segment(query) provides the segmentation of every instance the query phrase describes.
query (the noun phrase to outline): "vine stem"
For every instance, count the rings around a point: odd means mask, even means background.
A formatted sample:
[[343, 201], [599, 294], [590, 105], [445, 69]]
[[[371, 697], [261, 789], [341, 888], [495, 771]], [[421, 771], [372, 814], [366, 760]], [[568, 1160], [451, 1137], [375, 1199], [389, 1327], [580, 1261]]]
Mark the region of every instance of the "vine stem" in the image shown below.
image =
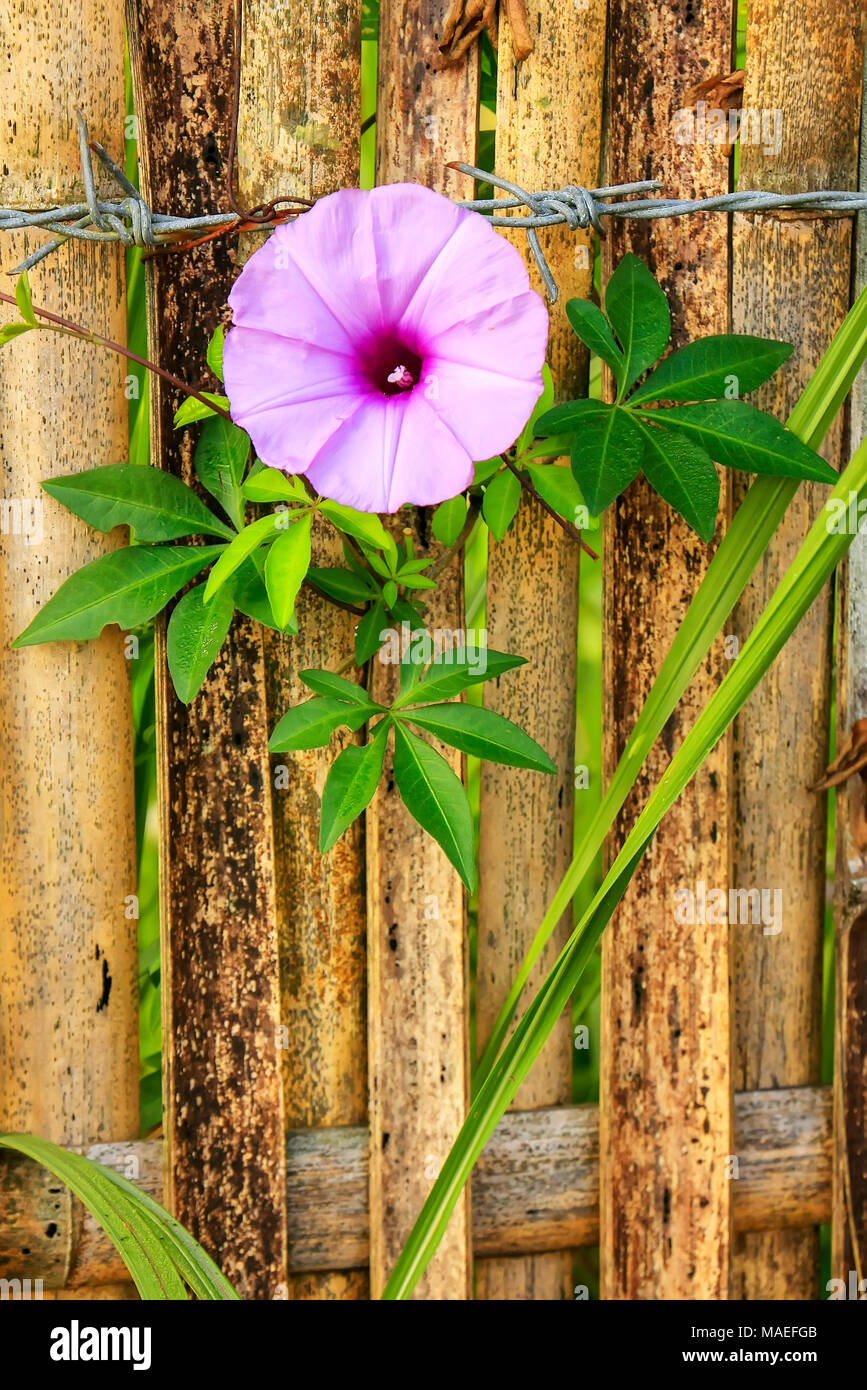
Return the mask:
[[598, 555], [584, 542], [581, 531], [561, 516], [543, 499], [527, 476], [521, 472], [505, 453], [501, 455], [505, 464], [516, 477], [524, 490], [535, 499], [542, 508], [594, 561], [598, 561]]
[[[230, 413], [210, 400], [203, 394], [190, 386], [170, 372], [127, 348], [88, 329], [42, 308], [32, 306], [35, 315], [56, 326], [54, 331], [58, 331], [82, 341], [107, 349], [141, 366], [162, 378], [185, 394], [205, 404], [210, 410], [232, 422]], [[4, 293], [0, 293], [0, 301], [17, 308], [17, 300]]]

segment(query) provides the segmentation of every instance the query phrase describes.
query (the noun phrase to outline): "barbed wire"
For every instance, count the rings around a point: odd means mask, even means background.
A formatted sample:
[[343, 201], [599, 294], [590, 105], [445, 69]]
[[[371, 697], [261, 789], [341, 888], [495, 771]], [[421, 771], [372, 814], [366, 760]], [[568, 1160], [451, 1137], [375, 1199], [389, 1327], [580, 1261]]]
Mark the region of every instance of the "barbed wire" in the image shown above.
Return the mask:
[[[537, 235], [540, 228], [564, 225], [574, 231], [591, 228], [604, 237], [602, 218], [648, 220], [711, 212], [754, 214], [769, 211], [809, 211], [841, 216], [867, 211], [867, 192], [823, 191], [786, 194], [748, 190], [695, 199], [633, 196], [661, 191], [660, 182], [649, 180], [591, 189], [571, 184], [559, 190], [530, 192], [515, 183], [469, 164], [454, 162], [447, 167], [482, 183], [487, 183], [509, 196], [499, 198], [456, 200], [457, 205], [480, 213], [492, 226], [526, 231], [528, 242], [552, 303], [558, 298], [558, 289]], [[70, 240], [123, 243], [127, 247], [183, 249], [204, 238], [234, 230], [266, 230], [301, 213], [310, 203], [303, 199], [282, 198], [269, 205], [267, 215], [250, 222], [236, 212], [196, 216], [156, 213], [99, 142], [91, 142], [83, 115], [76, 110], [85, 202], [39, 210], [0, 208], [0, 232], [39, 229], [51, 233], [53, 238], [8, 273], [14, 276], [32, 268]], [[98, 199], [92, 157], [94, 153], [125, 195], [113, 202]], [[278, 209], [277, 203], [295, 205]], [[526, 215], [515, 212], [526, 207]]]

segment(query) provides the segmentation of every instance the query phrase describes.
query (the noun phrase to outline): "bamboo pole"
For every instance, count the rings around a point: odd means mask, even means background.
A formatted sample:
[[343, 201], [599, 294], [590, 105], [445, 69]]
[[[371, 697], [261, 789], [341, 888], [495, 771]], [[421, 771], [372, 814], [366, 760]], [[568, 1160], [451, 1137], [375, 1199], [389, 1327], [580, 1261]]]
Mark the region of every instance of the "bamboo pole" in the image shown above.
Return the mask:
[[[571, 857], [573, 800], [579, 552], [573, 541], [533, 501], [523, 503], [508, 535], [489, 549], [486, 627], [492, 649], [528, 655], [528, 664], [485, 691], [485, 705], [511, 718], [546, 747], [558, 764], [558, 775], [552, 779], [483, 762], [481, 778], [477, 1004], [477, 1035], [483, 1045], [549, 901], [551, 886], [562, 878]], [[528, 188], [556, 188], [571, 183], [594, 186], [599, 174], [606, 6], [598, 0], [585, 9], [539, 0], [526, 11], [535, 49], [526, 61], [516, 62], [508, 21], [501, 18], [499, 49], [496, 172]], [[549, 352], [558, 400], [585, 393], [588, 359], [564, 313], [569, 298], [590, 296], [592, 285], [592, 238], [560, 228], [546, 234], [544, 249], [560, 289], [559, 303], [552, 310]], [[477, 1262], [476, 1298], [549, 1300], [571, 1296], [572, 1270], [568, 1251]], [[518, 1095], [515, 1107], [524, 1110], [570, 1100], [572, 1044], [566, 1013]], [[567, 913], [536, 967], [528, 987], [535, 990], [550, 968], [569, 928]], [[582, 71], [582, 102], [576, 102], [572, 73]], [[533, 287], [545, 293], [530, 256]], [[527, 255], [525, 236], [514, 234], [515, 244]]]
[[[361, 823], [357, 823], [326, 858], [318, 850], [321, 793], [330, 766], [342, 747], [361, 738], [350, 734], [327, 749], [292, 755], [273, 767], [273, 800], [282, 1020], [288, 1045], [282, 1053], [285, 1122], [289, 1128], [363, 1124], [367, 1118], [364, 849]], [[243, 86], [239, 139], [241, 199], [253, 206], [283, 191], [313, 198], [358, 183], [360, 150], [360, 3], [320, 0], [289, 10], [271, 0], [253, 0], [245, 6], [245, 39], [242, 60]], [[297, 604], [299, 635], [290, 639], [266, 632], [265, 655], [269, 728], [273, 728], [287, 708], [310, 696], [297, 674], [308, 668], [337, 669], [353, 651], [353, 618], [304, 588]], [[366, 1269], [344, 1274], [312, 1274], [289, 1281], [293, 1298], [348, 1299], [368, 1296]], [[314, 533], [314, 565], [343, 565], [343, 550], [332, 528], [324, 524]]]
[[[201, 693], [189, 708], [177, 701], [166, 671], [162, 627], [157, 664], [165, 1093], [169, 1199], [177, 1216], [210, 1251], [246, 1299], [269, 1299], [286, 1295], [285, 1168], [279, 1041], [279, 987], [264, 652], [261, 627], [238, 617]], [[179, 5], [173, 0], [130, 0], [129, 20], [131, 60], [141, 132], [143, 190], [157, 204], [203, 213], [224, 210], [234, 12], [231, 0]], [[187, 381], [203, 382], [206, 342], [219, 321], [235, 271], [230, 246], [225, 241], [151, 262], [151, 356]], [[179, 400], [159, 382], [152, 385], [154, 461], [191, 482], [192, 431], [173, 432], [171, 415]]]
[[[388, 762], [382, 784], [366, 816], [368, 908], [368, 1029], [371, 1144], [371, 1293], [378, 1296], [465, 1115], [468, 1102], [468, 992], [464, 898], [460, 882], [439, 849], [408, 814], [398, 796]], [[475, 159], [479, 70], [473, 51], [451, 68], [440, 70], [437, 40], [447, 8], [443, 0], [422, 0], [408, 10], [394, 0], [384, 0], [380, 11], [379, 98], [377, 110], [377, 180], [382, 183], [413, 180], [452, 194], [457, 184], [444, 168], [448, 161]], [[459, 1201], [439, 1251], [414, 1294], [421, 1299], [464, 1299], [472, 1295], [468, 1205], [465, 1196]], [[427, 616], [429, 627], [463, 628], [462, 568], [458, 561], [442, 573]], [[428, 513], [402, 513], [395, 526], [411, 525], [418, 555], [432, 550]], [[373, 698], [389, 700], [389, 668], [374, 660]], [[457, 770], [461, 760], [437, 743]]]
[[[825, 885], [826, 799], [806, 790], [826, 766], [829, 719], [832, 597], [828, 589], [811, 609], [753, 701], [734, 724], [732, 885], [783, 889], [783, 927], [779, 935], [766, 935], [746, 926], [731, 929], [734, 1035], [734, 1081], [737, 1088], [808, 1084], [819, 1080], [821, 1061], [821, 973]], [[749, 12], [744, 107], [772, 114], [782, 134], [778, 152], [766, 152], [762, 144], [741, 139], [740, 186], [785, 191], [854, 187], [863, 51], [861, 0], [820, 0], [811, 7], [809, 24], [797, 0], [756, 0]], [[732, 290], [734, 330], [783, 339], [796, 345], [791, 362], [757, 398], [762, 406], [784, 420], [843, 317], [849, 302], [851, 221], [761, 216], [734, 221]], [[819, 1234], [816, 1230], [737, 1238], [732, 1274], [732, 1297], [806, 1299], [815, 1297]], [[744, 640], [794, 554], [825, 495], [825, 488], [802, 486], [757, 575], [734, 614], [730, 630]], [[831, 431], [822, 453], [833, 462], [841, 461], [840, 424]], [[733, 497], [741, 499], [747, 482], [738, 478]]]
[[[848, 1294], [851, 1271], [859, 1283], [867, 1274], [867, 1117], [865, 1111], [867, 1079], [867, 911], [865, 783], [855, 774], [841, 784], [837, 793], [837, 832], [835, 930], [834, 1164], [831, 1277], [842, 1278]], [[837, 757], [846, 753], [856, 721], [867, 718], [867, 643], [864, 624], [867, 608], [867, 538], [857, 535], [838, 574], [837, 605]], [[855, 451], [867, 433], [867, 374], [863, 371], [853, 387], [849, 427], [849, 453]], [[861, 293], [867, 284], [867, 225], [861, 216], [856, 223], [854, 293]], [[867, 187], [867, 61], [862, 96], [859, 188]]]
[[[667, 817], [603, 943], [601, 1106], [601, 1292], [606, 1299], [725, 1299], [728, 1281], [730, 1191], [725, 1160], [732, 1151], [726, 926], [678, 926], [674, 920], [675, 891], [682, 886], [727, 884], [727, 752], [723, 742]], [[691, 85], [731, 67], [732, 7], [728, 0], [711, 0], [698, 8], [688, 0], [637, 6], [613, 0], [610, 23], [610, 162], [606, 183], [657, 177], [671, 196], [710, 195], [728, 190], [728, 152], [714, 146], [676, 144], [672, 119]], [[608, 511], [604, 537], [603, 692], [604, 765], [609, 776], [709, 560], [709, 551], [642, 480]], [[717, 219], [681, 220], [616, 228], [606, 243], [606, 276], [627, 249], [639, 255], [662, 283], [672, 308], [673, 343], [727, 329], [728, 250], [725, 223]], [[672, 753], [723, 675], [719, 651], [700, 670], [679, 712], [671, 718], [618, 822], [618, 844]]]
[[[46, 496], [42, 515], [41, 479], [126, 457], [127, 414], [122, 363], [109, 355], [52, 334], [32, 333], [4, 350], [0, 364], [0, 455], [2, 459], [2, 534], [0, 538], [0, 722], [3, 764], [0, 850], [0, 1127], [72, 1145], [107, 1140], [133, 1141], [138, 1134], [136, 887], [131, 711], [128, 672], [120, 633], [112, 627], [96, 642], [54, 644], [10, 652], [8, 645], [70, 573], [113, 546]], [[84, 0], [79, 4], [5, 6], [0, 18], [4, 62], [0, 74], [0, 205], [27, 207], [83, 198], [74, 107], [85, 109], [93, 135], [111, 145], [123, 140], [123, 7], [108, 0]], [[34, 301], [122, 342], [126, 334], [123, 259], [118, 248], [69, 245], [31, 274]], [[44, 239], [25, 233], [2, 244], [6, 271]], [[106, 1289], [107, 1297], [125, 1298], [129, 1285]]]
[[[474, 1247], [477, 1257], [522, 1261], [537, 1253], [591, 1246], [599, 1241], [599, 1111], [593, 1104], [508, 1112], [491, 1138], [474, 1171], [472, 1199]], [[735, 1095], [734, 1111], [736, 1146], [741, 1162], [740, 1178], [733, 1188], [734, 1230], [781, 1230], [829, 1220], [831, 1211], [832, 1167], [832, 1087], [774, 1089]], [[291, 1267], [299, 1283], [309, 1281], [333, 1298], [341, 1296], [341, 1283], [369, 1258], [369, 1133], [363, 1125], [290, 1131], [287, 1142], [287, 1191]], [[81, 1205], [40, 1166], [17, 1156], [0, 1171], [0, 1195], [7, 1218], [0, 1228], [0, 1278], [17, 1268], [20, 1278], [43, 1277], [46, 1288], [64, 1286], [70, 1294], [124, 1268], [105, 1232], [77, 1208]], [[161, 1144], [147, 1139], [129, 1146], [93, 1145], [87, 1156], [128, 1169], [135, 1159], [135, 1184], [160, 1201], [162, 1193]], [[46, 1234], [48, 1220], [59, 1228], [52, 1238]], [[58, 1260], [58, 1245], [69, 1253]]]

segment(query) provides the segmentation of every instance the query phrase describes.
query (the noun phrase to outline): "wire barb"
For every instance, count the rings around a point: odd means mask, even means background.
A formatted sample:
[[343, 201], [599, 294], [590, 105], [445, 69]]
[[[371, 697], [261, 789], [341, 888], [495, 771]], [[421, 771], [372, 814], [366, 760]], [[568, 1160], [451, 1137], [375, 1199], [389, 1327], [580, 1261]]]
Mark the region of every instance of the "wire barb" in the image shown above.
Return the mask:
[[[813, 212], [845, 216], [867, 211], [867, 192], [825, 191], [784, 194], [747, 190], [698, 199], [635, 196], [658, 193], [662, 185], [652, 179], [592, 190], [573, 184], [559, 190], [531, 192], [515, 183], [469, 164], [454, 162], [447, 167], [481, 183], [489, 184], [507, 196], [459, 201], [458, 205], [484, 215], [492, 226], [524, 230], [551, 303], [556, 302], [559, 292], [538, 237], [538, 229], [564, 225], [572, 231], [591, 229], [604, 238], [603, 218], [660, 219], [710, 211], [752, 214], [771, 211]], [[225, 213], [191, 217], [156, 213], [100, 143], [90, 140], [83, 114], [76, 110], [85, 202], [65, 206], [32, 210], [0, 208], [0, 232], [34, 228], [52, 233], [52, 238], [8, 273], [15, 276], [35, 266], [71, 239], [99, 242], [121, 242], [124, 246], [154, 249], [170, 245], [179, 248], [230, 230], [266, 230], [310, 205], [306, 199], [281, 198], [247, 213], [238, 208]], [[93, 154], [125, 195], [119, 201], [100, 201], [97, 194]], [[278, 205], [293, 204], [280, 213]]]

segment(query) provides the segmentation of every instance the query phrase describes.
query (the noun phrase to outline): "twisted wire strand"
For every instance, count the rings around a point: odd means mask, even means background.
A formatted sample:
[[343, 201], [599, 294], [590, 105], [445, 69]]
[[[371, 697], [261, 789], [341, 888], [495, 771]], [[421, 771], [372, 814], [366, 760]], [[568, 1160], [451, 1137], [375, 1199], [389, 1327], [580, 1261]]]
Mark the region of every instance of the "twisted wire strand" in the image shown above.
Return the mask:
[[[660, 192], [660, 182], [648, 180], [592, 189], [575, 185], [533, 193], [506, 179], [462, 162], [447, 166], [479, 182], [490, 184], [508, 196], [457, 201], [459, 206], [478, 212], [495, 227], [525, 230], [551, 303], [557, 301], [558, 289], [537, 235], [538, 229], [565, 224], [572, 231], [591, 228], [604, 237], [603, 218], [661, 219], [706, 212], [810, 211], [841, 216], [867, 211], [867, 192], [835, 190], [786, 194], [747, 190], [698, 199], [635, 196]], [[99, 142], [91, 142], [82, 112], [75, 111], [86, 201], [59, 207], [29, 210], [0, 208], [0, 232], [33, 228], [49, 232], [52, 238], [8, 273], [14, 276], [32, 268], [68, 241], [114, 242], [151, 249], [169, 244], [180, 245], [201, 235], [240, 225], [236, 212], [191, 217], [155, 212]], [[96, 156], [125, 196], [115, 201], [101, 201], [97, 195], [92, 153]], [[275, 208], [256, 226], [266, 231], [285, 217]]]

